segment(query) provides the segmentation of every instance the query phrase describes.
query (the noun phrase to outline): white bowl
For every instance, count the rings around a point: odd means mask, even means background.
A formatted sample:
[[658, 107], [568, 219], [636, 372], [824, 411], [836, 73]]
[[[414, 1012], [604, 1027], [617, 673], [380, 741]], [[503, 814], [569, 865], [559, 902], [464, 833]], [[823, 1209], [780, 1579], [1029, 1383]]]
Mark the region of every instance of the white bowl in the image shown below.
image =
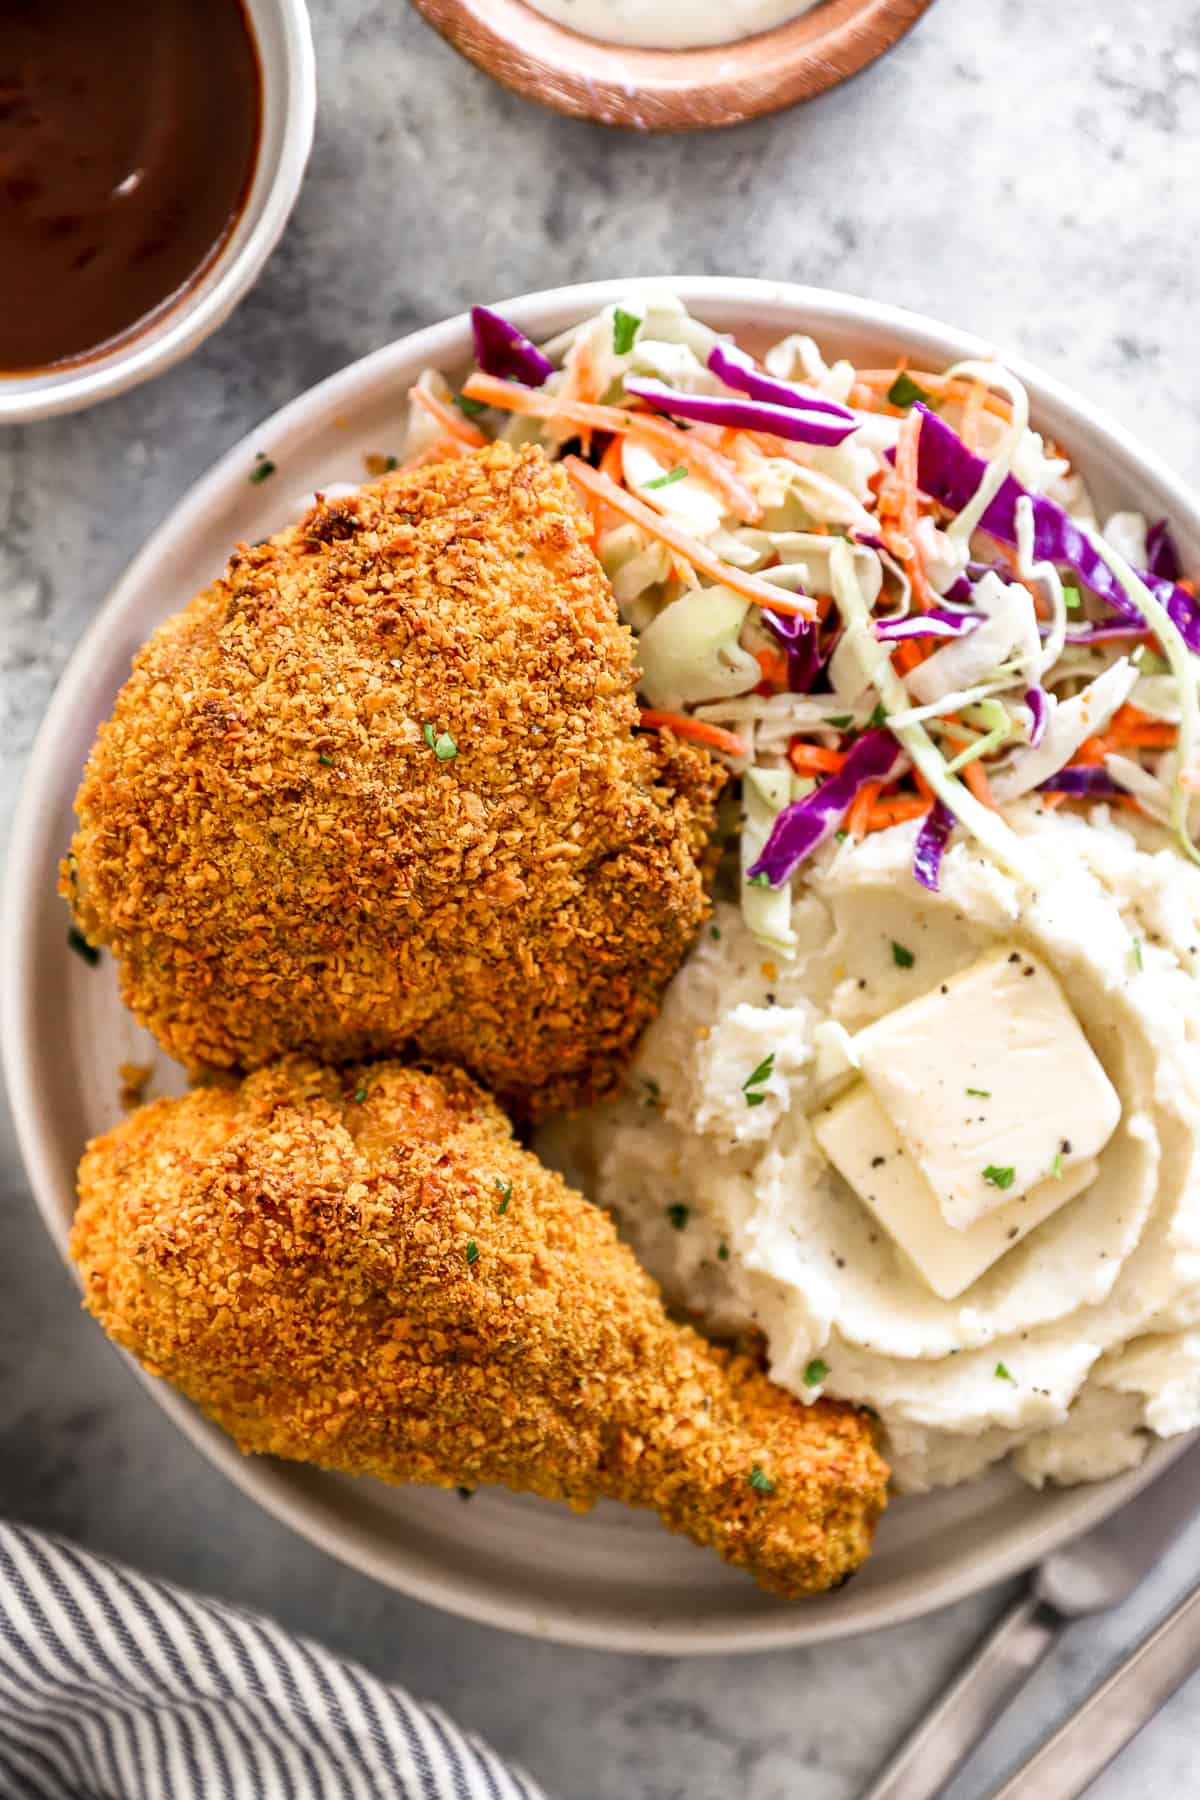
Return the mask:
[[306, 0], [243, 0], [258, 50], [262, 81], [260, 138], [250, 191], [233, 231], [205, 274], [145, 330], [134, 329], [104, 352], [79, 363], [0, 378], [0, 425], [22, 423], [83, 409], [159, 374], [191, 352], [224, 321], [253, 285], [283, 231], [297, 197], [312, 144], [316, 103], [315, 61]]
[[[816, 1642], [907, 1620], [1013, 1575], [1124, 1504], [1184, 1447], [1180, 1441], [1155, 1447], [1140, 1469], [1106, 1484], [1036, 1493], [1003, 1469], [963, 1488], [896, 1503], [884, 1517], [874, 1558], [845, 1590], [797, 1605], [774, 1600], [712, 1555], [668, 1534], [649, 1516], [604, 1503], [586, 1518], [529, 1498], [481, 1490], [465, 1508], [452, 1492], [377, 1484], [240, 1454], [229, 1439], [165, 1384], [143, 1376], [149, 1389], [196, 1445], [246, 1493], [322, 1548], [387, 1584], [464, 1616], [549, 1639], [600, 1648], [679, 1654], [759, 1649]], [[59, 686], [38, 737], [14, 828], [0, 932], [0, 1037], [19, 1139], [42, 1218], [64, 1256], [74, 1204], [74, 1169], [85, 1139], [117, 1119], [117, 1064], [154, 1059], [154, 1045], [120, 1008], [112, 959], [91, 970], [65, 949], [66, 913], [54, 896], [57, 863], [72, 832], [74, 795], [84, 758], [140, 643], [161, 619], [212, 580], [236, 539], [257, 540], [284, 523], [297, 498], [319, 485], [362, 478], [362, 452], [395, 450], [401, 396], [424, 365], [461, 369], [470, 358], [468, 322], [461, 316], [388, 346], [324, 382], [257, 428], [194, 487], [134, 561], [80, 645]], [[861, 363], [879, 365], [903, 350], [916, 367], [991, 353], [991, 346], [917, 316], [856, 298], [750, 280], [700, 278], [635, 285], [672, 288], [708, 322], [760, 344], [799, 327]], [[1064, 443], [1091, 480], [1102, 509], [1118, 502], [1170, 517], [1190, 565], [1200, 564], [1200, 505], [1167, 468], [1120, 427], [1016, 359], [1006, 359], [1029, 387], [1035, 421]], [[503, 310], [535, 338], [548, 336], [621, 294], [624, 283], [594, 283], [512, 301]], [[275, 459], [280, 473], [263, 486], [246, 480], [259, 448]], [[155, 1091], [181, 1083], [179, 1071], [161, 1058]]]

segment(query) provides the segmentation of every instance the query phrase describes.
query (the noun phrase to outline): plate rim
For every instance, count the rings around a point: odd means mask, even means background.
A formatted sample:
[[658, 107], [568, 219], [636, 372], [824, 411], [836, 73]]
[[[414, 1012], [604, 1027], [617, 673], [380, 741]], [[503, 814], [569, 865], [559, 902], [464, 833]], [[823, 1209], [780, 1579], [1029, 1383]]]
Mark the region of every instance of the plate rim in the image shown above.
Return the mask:
[[[917, 1595], [898, 1593], [853, 1616], [799, 1606], [740, 1621], [716, 1620], [653, 1628], [577, 1617], [568, 1605], [549, 1617], [545, 1605], [497, 1600], [448, 1571], [434, 1579], [404, 1563], [404, 1545], [393, 1541], [386, 1564], [348, 1521], [329, 1522], [311, 1498], [291, 1490], [285, 1465], [246, 1455], [167, 1384], [145, 1374], [126, 1351], [119, 1353], [186, 1438], [248, 1497], [317, 1547], [385, 1586], [475, 1622], [574, 1647], [670, 1655], [745, 1653], [833, 1641], [913, 1620], [1014, 1576], [1108, 1517], [1170, 1465], [1194, 1441], [1191, 1436], [1156, 1444], [1138, 1468], [1105, 1482], [1070, 1490], [1072, 1505], [1048, 1510], [1043, 1528], [1009, 1533], [1013, 1540], [942, 1576]], [[58, 775], [57, 735], [87, 686], [93, 649], [112, 635], [155, 563], [203, 526], [266, 439], [279, 443], [385, 383], [393, 366], [420, 358], [448, 365], [466, 351], [468, 314], [460, 313], [389, 342], [316, 383], [255, 426], [195, 481], [159, 522], [97, 610], [62, 672], [35, 737], [12, 822], [0, 908], [0, 1054], [22, 1161], [41, 1220], [72, 1276], [61, 1192], [51, 1170], [48, 1149], [51, 1130], [36, 1084], [29, 1020], [36, 1005], [34, 939], [39, 891], [35, 878], [51, 849], [49, 816], [40, 802]], [[534, 336], [556, 327], [561, 316], [582, 315], [632, 290], [675, 293], [701, 313], [708, 304], [748, 314], [770, 307], [821, 317], [820, 331], [856, 328], [923, 340], [944, 359], [996, 354], [988, 343], [916, 312], [838, 292], [794, 283], [725, 276], [612, 278], [532, 292], [496, 303]], [[1200, 499], [1163, 459], [1117, 421], [1018, 355], [1002, 359], [1029, 387], [1035, 415], [1056, 410], [1140, 469], [1200, 536]]]

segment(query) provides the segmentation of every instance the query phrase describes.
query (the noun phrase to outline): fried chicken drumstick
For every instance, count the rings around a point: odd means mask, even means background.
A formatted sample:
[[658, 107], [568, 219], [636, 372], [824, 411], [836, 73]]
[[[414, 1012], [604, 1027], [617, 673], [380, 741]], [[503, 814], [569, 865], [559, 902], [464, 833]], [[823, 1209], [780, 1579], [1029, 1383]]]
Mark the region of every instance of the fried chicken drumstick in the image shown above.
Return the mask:
[[256, 1068], [293, 1049], [334, 1062], [409, 1051], [466, 1066], [512, 1109], [532, 1116], [609, 1091], [707, 910], [701, 871], [722, 771], [702, 750], [636, 734], [635, 654], [566, 477], [537, 450], [498, 445], [441, 466], [388, 476], [349, 497], [318, 505], [296, 526], [234, 554], [225, 577], [164, 624], [140, 653], [95, 746], [76, 802], [80, 823], [62, 882], [85, 936], [114, 950], [126, 1003], [187, 1068]]
[[717, 1348], [666, 1316], [655, 1284], [616, 1237], [611, 1220], [520, 1147], [498, 1107], [462, 1073], [383, 1063], [338, 1070], [290, 1057], [231, 1088], [208, 1088], [146, 1106], [90, 1146], [81, 1164], [73, 1252], [82, 1272], [86, 1304], [114, 1339], [193, 1399], [243, 1448], [398, 1482], [505, 1485], [585, 1508], [601, 1495], [654, 1509], [668, 1526], [751, 1571], [764, 1587], [788, 1597], [832, 1587], [867, 1556], [886, 1478], [864, 1415], [833, 1401], [807, 1406], [772, 1384], [752, 1361]]

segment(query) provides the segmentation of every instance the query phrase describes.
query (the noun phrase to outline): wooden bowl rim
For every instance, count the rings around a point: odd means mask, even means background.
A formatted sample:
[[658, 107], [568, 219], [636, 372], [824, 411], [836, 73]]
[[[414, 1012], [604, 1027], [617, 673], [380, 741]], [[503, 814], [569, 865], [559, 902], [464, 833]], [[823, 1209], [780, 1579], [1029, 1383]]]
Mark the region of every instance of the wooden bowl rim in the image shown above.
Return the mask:
[[812, 10], [766, 32], [728, 44], [685, 50], [650, 50], [605, 43], [560, 26], [522, 0], [412, 0], [424, 17], [463, 55], [511, 89], [557, 111], [602, 123], [643, 130], [683, 131], [736, 124], [808, 99], [840, 83], [884, 54], [931, 6], [934, 0], [821, 0]]

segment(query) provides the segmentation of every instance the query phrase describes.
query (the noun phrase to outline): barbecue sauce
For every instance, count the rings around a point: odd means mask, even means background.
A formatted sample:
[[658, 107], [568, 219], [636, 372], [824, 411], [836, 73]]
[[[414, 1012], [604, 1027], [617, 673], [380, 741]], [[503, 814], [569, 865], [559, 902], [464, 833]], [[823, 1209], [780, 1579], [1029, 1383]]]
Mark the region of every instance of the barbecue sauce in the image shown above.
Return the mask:
[[247, 199], [257, 156], [261, 114], [261, 79], [256, 47], [240, 0], [0, 0], [0, 376], [83, 360], [149, 323], [201, 277], [228, 238]]

